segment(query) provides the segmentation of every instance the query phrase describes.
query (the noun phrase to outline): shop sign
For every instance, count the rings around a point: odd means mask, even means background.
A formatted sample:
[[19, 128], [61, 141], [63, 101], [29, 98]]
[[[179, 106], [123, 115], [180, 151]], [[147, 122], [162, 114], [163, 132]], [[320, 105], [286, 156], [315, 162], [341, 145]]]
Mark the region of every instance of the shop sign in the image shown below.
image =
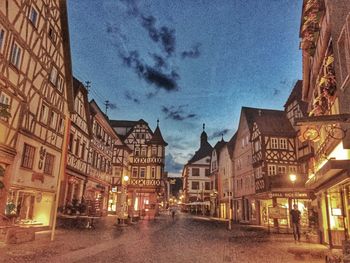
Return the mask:
[[282, 207], [278, 206], [274, 207], [268, 207], [268, 210], [269, 218], [278, 219], [287, 219], [287, 208]]
[[277, 192], [273, 192], [268, 194], [269, 198], [275, 197], [280, 198], [309, 198], [309, 194], [306, 192]]

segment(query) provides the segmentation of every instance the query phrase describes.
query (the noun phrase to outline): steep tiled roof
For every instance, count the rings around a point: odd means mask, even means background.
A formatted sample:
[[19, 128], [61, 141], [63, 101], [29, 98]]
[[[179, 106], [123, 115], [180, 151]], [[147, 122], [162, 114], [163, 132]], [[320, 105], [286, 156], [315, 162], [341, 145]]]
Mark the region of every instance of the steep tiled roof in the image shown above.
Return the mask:
[[168, 145], [163, 138], [161, 132], [159, 128], [159, 126], [157, 126], [155, 130], [151, 139], [151, 140], [148, 141], [147, 144], [154, 144], [167, 146]]
[[223, 147], [228, 143], [222, 139], [224, 138], [222, 138], [220, 142], [219, 140], [215, 145], [214, 148], [216, 151], [216, 153], [219, 160], [220, 157], [220, 152]]
[[237, 131], [227, 143], [227, 146], [228, 150], [231, 160], [233, 160], [233, 156], [235, 144], [236, 144], [237, 133]]
[[302, 80], [298, 80], [293, 88], [291, 93], [286, 102], [284, 106], [286, 109], [293, 101], [297, 101], [299, 104], [303, 115], [304, 117], [307, 113], [307, 110], [308, 106], [307, 102], [302, 101], [302, 84], [303, 86]]
[[259, 128], [260, 132], [266, 135], [287, 136], [292, 136], [296, 134], [284, 111], [275, 110], [267, 109], [260, 109], [256, 108], [242, 107], [242, 111], [245, 115], [247, 120], [250, 132], [252, 132], [253, 125], [255, 121]]

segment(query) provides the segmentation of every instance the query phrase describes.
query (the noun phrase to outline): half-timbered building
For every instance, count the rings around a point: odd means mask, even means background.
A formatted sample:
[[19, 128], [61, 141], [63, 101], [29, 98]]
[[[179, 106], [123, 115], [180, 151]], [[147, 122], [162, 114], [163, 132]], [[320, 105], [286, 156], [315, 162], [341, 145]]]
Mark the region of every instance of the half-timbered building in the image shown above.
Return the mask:
[[[58, 0], [49, 0], [26, 1], [15, 0], [11, 1], [0, 1], [0, 102], [8, 105], [11, 116], [0, 119], [0, 166], [5, 168], [4, 189], [0, 190], [1, 200], [0, 205], [1, 213], [5, 210], [6, 216], [16, 215], [18, 223], [46, 226], [51, 224], [55, 197], [58, 184], [58, 179], [63, 170], [63, 162], [66, 146], [64, 141], [69, 115], [69, 110], [73, 110], [72, 95], [72, 79], [67, 17], [66, 2]], [[7, 204], [4, 210], [4, 199]]]
[[[195, 203], [202, 202], [203, 205], [199, 207], [191, 207], [198, 210], [199, 209], [209, 208], [210, 204], [211, 184], [210, 171], [211, 159], [213, 148], [209, 143], [207, 134], [205, 131], [205, 127], [203, 123], [203, 131], [200, 137], [200, 146], [191, 159], [187, 163], [184, 167], [182, 172], [183, 182], [183, 191], [186, 203]], [[204, 202], [207, 202], [208, 205], [205, 205]], [[202, 211], [203, 213], [206, 211]]]
[[349, 109], [350, 97], [350, 65], [350, 2], [346, 0], [304, 0], [301, 17], [300, 36], [301, 40], [303, 77], [302, 94], [303, 100], [308, 103], [308, 116], [300, 119], [296, 122], [301, 126], [305, 139], [314, 141], [315, 153], [309, 166], [309, 179], [306, 184], [307, 188], [314, 190], [317, 197], [319, 225], [316, 233], [320, 233], [319, 241], [333, 247], [340, 247], [343, 241], [349, 237], [349, 231], [350, 203], [349, 199], [350, 187], [349, 171], [350, 163], [350, 138], [349, 127], [350, 113]]
[[[259, 199], [260, 213], [260, 224], [265, 225], [271, 225], [288, 228], [289, 226], [289, 212], [292, 208], [292, 203], [297, 203], [302, 214], [302, 226], [308, 226], [308, 209], [310, 205], [310, 197], [309, 193], [305, 191], [305, 184], [307, 177], [305, 174], [298, 173], [298, 166], [296, 148], [296, 133], [288, 119], [284, 111], [261, 109], [251, 109], [252, 115], [252, 129], [251, 141], [253, 150], [252, 161], [254, 170], [256, 198]], [[278, 217], [269, 216], [269, 212], [272, 213], [271, 207], [275, 209], [280, 207], [283, 214]], [[294, 182], [290, 180], [290, 174], [297, 175], [297, 180]]]
[[63, 208], [76, 203], [81, 203], [82, 201], [88, 174], [88, 161], [91, 135], [90, 116], [88, 96], [87, 90], [81, 82], [75, 78], [73, 80], [74, 111], [70, 115], [71, 122], [68, 139], [68, 148], [66, 168], [66, 173], [62, 180], [60, 192], [60, 202], [59, 206]]
[[165, 148], [168, 144], [164, 140], [158, 124], [154, 132], [150, 128], [147, 122], [141, 119], [138, 121], [114, 120], [111, 121], [111, 125], [124, 142], [131, 150], [129, 157], [129, 163], [130, 179], [127, 184], [129, 216], [141, 216], [146, 213], [151, 216], [154, 216], [157, 211], [160, 198], [165, 194], [164, 169]]
[[113, 182], [113, 156], [116, 146], [122, 146], [123, 144], [116, 133], [111, 126], [108, 118], [99, 107], [93, 99], [90, 103], [90, 120], [92, 127], [92, 137], [90, 143], [88, 175], [88, 179], [85, 187], [84, 198], [88, 206], [88, 209], [91, 209], [95, 215], [106, 215], [108, 210], [109, 193]]

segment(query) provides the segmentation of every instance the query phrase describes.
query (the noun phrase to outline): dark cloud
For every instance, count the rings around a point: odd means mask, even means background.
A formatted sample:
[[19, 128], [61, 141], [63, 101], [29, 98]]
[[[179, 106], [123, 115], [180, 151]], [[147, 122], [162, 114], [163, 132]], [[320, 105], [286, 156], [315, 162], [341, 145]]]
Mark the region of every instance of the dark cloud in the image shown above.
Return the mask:
[[137, 104], [140, 104], [140, 100], [139, 99], [135, 97], [136, 96], [132, 94], [128, 91], [125, 91], [124, 96], [126, 99], [132, 101]]
[[222, 129], [224, 130], [217, 131], [213, 133], [213, 134], [208, 137], [210, 140], [218, 138], [220, 138], [224, 135], [225, 135], [231, 130], [227, 129]]
[[166, 114], [166, 118], [168, 119], [172, 119], [178, 121], [182, 121], [188, 119], [193, 119], [197, 117], [197, 115], [193, 113], [185, 113], [183, 109], [183, 107], [186, 105], [181, 105], [177, 107], [173, 106], [168, 107], [164, 106], [162, 106], [162, 112]]
[[201, 54], [199, 49], [201, 45], [201, 43], [195, 43], [197, 44], [193, 45], [191, 49], [187, 51], [183, 51], [181, 54], [181, 56], [183, 59], [187, 57], [188, 58], [198, 58], [200, 55]]
[[170, 153], [165, 156], [165, 168], [168, 172], [173, 173], [180, 173], [183, 167], [183, 164], [177, 162], [172, 154], [171, 155]]
[[164, 73], [160, 70], [156, 68], [153, 68], [143, 63], [139, 56], [139, 53], [135, 50], [130, 52], [126, 55], [120, 53], [119, 54], [123, 61], [126, 66], [134, 70], [139, 77], [144, 80], [150, 84], [153, 84], [156, 88], [163, 89], [167, 91], [174, 91], [178, 90], [178, 86], [177, 81], [179, 77], [176, 71], [173, 71], [169, 74]]
[[154, 65], [155, 68], [160, 69], [164, 68], [166, 69], [168, 68], [168, 64], [166, 59], [162, 57], [162, 56], [155, 53], [151, 54], [149, 54], [152, 58], [153, 59], [155, 64]]
[[155, 42], [160, 42], [161, 44], [162, 49], [166, 52], [168, 56], [170, 56], [174, 53], [176, 44], [175, 29], [170, 28], [165, 26], [163, 26], [159, 28], [156, 27], [156, 19], [153, 15], [147, 16], [141, 15], [141, 23], [142, 27], [146, 29], [150, 38]]
[[276, 88], [274, 88], [273, 91], [273, 96], [276, 96], [280, 94], [281, 90], [280, 90]]

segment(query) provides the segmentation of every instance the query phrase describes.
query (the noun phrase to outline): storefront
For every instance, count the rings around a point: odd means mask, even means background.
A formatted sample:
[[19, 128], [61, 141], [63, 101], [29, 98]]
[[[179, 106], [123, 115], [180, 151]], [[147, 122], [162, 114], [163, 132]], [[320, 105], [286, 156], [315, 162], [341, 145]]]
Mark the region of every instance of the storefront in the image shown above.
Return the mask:
[[[290, 228], [290, 212], [293, 204], [298, 204], [298, 209], [301, 213], [301, 227], [305, 229], [309, 228], [309, 211], [314, 210], [312, 201], [311, 201], [309, 193], [305, 192], [297, 192], [293, 193], [289, 192], [271, 192], [273, 193], [264, 194], [264, 196], [259, 196], [260, 202], [260, 225], [267, 226], [283, 228]], [[269, 216], [269, 210], [274, 207], [284, 208], [285, 216], [278, 219], [274, 219]]]
[[51, 217], [53, 209], [54, 201], [54, 193], [41, 191], [33, 189], [25, 188], [27, 189], [15, 188], [11, 188], [8, 194], [8, 198], [5, 210], [5, 214], [9, 216], [14, 218], [13, 222], [17, 224], [23, 225], [34, 226], [50, 226], [52, 222], [51, 221]]
[[109, 187], [106, 185], [93, 181], [89, 180], [86, 185], [86, 187], [84, 195], [85, 202], [87, 203], [88, 214], [94, 215], [97, 216], [103, 216], [107, 214], [108, 209], [109, 191]]
[[319, 204], [322, 215], [320, 219], [320, 227], [321, 239], [322, 243], [326, 243], [332, 247], [342, 247], [342, 241], [349, 238], [349, 231], [350, 201], [350, 179], [346, 179], [341, 182], [324, 190], [319, 191], [317, 194]]

